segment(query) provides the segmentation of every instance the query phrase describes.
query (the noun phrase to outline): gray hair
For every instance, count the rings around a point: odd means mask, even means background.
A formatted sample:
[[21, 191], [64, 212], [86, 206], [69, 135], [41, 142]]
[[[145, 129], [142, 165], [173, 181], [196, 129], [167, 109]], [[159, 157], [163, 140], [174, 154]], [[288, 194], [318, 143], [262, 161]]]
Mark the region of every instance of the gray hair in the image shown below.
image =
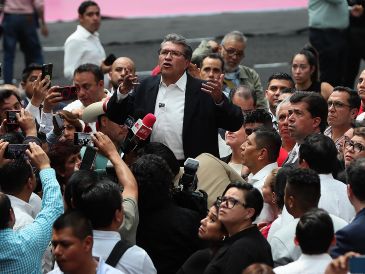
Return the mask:
[[248, 39], [247, 38], [243, 33], [237, 30], [235, 30], [226, 34], [223, 38], [221, 42], [221, 46], [222, 44], [223, 46], [226, 41], [231, 39], [235, 41], [241, 42], [246, 44]]
[[279, 115], [278, 116], [281, 107], [286, 104], [290, 104], [290, 97], [285, 98], [282, 102], [281, 102], [277, 105], [276, 112], [276, 119], [280, 118], [278, 117]]
[[161, 42], [160, 49], [161, 49], [164, 43], [169, 42], [176, 44], [182, 45], [184, 48], [184, 55], [186, 59], [191, 60], [192, 56], [192, 52], [193, 52], [191, 47], [188, 43], [186, 39], [186, 38], [181, 35], [174, 33], [170, 33], [172, 34], [168, 34], [163, 38], [165, 39]]

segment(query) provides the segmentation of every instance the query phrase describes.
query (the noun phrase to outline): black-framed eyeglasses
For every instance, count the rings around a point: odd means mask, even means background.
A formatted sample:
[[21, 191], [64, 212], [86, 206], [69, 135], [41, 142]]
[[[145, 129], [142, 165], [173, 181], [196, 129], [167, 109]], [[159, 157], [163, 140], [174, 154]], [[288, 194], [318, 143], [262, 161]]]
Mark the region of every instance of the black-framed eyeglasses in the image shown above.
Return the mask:
[[244, 57], [244, 52], [243, 50], [239, 50], [232, 48], [228, 48], [228, 49], [224, 46], [222, 44], [223, 49], [226, 51], [229, 56], [233, 56], [235, 55], [240, 58], [243, 57]]
[[236, 199], [231, 197], [222, 196], [218, 196], [220, 197], [217, 197], [217, 201], [216, 202], [218, 206], [221, 206], [223, 202], [228, 209], [232, 209], [237, 203], [245, 208], [246, 208], [246, 204], [244, 203], [242, 203]]
[[328, 107], [329, 109], [332, 106], [336, 109], [340, 108], [349, 107], [351, 106], [344, 103], [337, 101], [329, 101], [331, 100], [327, 101]]
[[172, 56], [170, 57], [179, 57], [184, 56], [185, 58], [185, 54], [179, 51], [169, 50], [163, 49], [159, 49], [158, 52], [159, 55], [165, 57], [169, 54]]
[[345, 140], [344, 144], [346, 149], [350, 150], [350, 149], [354, 150], [355, 153], [359, 153], [365, 150], [365, 146], [360, 143], [354, 142], [351, 140]]

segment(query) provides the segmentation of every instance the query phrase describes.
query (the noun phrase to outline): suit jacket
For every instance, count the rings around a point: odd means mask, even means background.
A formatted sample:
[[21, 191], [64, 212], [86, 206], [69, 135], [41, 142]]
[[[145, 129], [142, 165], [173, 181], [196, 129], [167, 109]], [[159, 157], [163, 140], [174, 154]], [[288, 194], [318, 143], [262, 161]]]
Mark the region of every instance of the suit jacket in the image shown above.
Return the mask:
[[353, 221], [342, 229], [336, 232], [335, 237], [336, 235], [336, 244], [330, 252], [330, 255], [335, 258], [339, 256], [344, 254], [349, 251], [353, 251], [361, 254], [365, 254], [365, 209], [358, 212]]
[[[182, 137], [183, 141], [183, 147], [185, 158], [191, 157], [194, 158], [204, 152], [210, 153], [219, 158], [218, 143], [218, 128], [223, 128], [230, 131], [236, 131], [242, 126], [243, 116], [240, 108], [229, 102], [227, 98], [223, 95], [223, 103], [217, 106], [210, 95], [201, 91], [201, 86], [203, 81], [194, 78], [187, 74], [187, 79]], [[123, 100], [117, 101], [117, 93], [115, 92], [108, 103], [106, 115], [113, 121], [120, 124], [124, 123], [127, 117], [138, 111], [142, 110], [146, 113], [154, 113], [157, 96], [161, 79], [161, 76], [154, 76], [144, 79], [133, 93]]]

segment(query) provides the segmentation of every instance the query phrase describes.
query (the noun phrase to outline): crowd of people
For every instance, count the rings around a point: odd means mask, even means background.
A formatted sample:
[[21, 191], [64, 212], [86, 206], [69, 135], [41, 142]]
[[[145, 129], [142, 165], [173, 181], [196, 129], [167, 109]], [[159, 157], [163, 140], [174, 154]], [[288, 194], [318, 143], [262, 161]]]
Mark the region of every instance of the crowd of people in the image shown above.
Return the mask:
[[[206, 274], [231, 273], [349, 273], [349, 262], [365, 253], [365, 128], [363, 111], [365, 102], [365, 70], [361, 72], [355, 90], [345, 85], [342, 78], [324, 72], [325, 78], [320, 78], [322, 49], [314, 43], [306, 45], [291, 58], [291, 75], [275, 71], [264, 85], [255, 69], [242, 65], [248, 40], [240, 31], [231, 31], [220, 41], [203, 41], [194, 51], [182, 35], [172, 33], [165, 36], [158, 52], [158, 64], [149, 76], [142, 79], [137, 76], [134, 61], [128, 57], [107, 57], [98, 36], [101, 19], [99, 4], [86, 0], [79, 7], [79, 24], [76, 31], [68, 37], [65, 43], [64, 74], [70, 81], [70, 87], [52, 86], [50, 74], [46, 76], [42, 62], [27, 64], [19, 87], [7, 84], [0, 87], [0, 273], [152, 273], [167, 274], [202, 273]], [[313, 35], [317, 37], [320, 32], [312, 28]]]

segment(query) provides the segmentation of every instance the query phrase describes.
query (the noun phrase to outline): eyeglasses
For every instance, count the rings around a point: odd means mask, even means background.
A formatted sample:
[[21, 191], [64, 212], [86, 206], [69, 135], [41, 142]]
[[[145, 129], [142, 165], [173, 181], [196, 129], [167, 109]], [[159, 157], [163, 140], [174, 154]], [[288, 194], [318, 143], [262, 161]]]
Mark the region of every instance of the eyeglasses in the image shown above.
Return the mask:
[[240, 58], [243, 57], [244, 57], [244, 52], [243, 50], [239, 50], [232, 48], [228, 48], [228, 49], [222, 45], [223, 49], [226, 51], [229, 56], [233, 56], [235, 55]]
[[160, 49], [158, 52], [159, 55], [165, 57], [169, 54], [174, 58], [178, 57], [185, 56], [185, 54], [179, 51], [170, 50], [166, 50]]
[[328, 107], [329, 109], [332, 105], [335, 109], [340, 108], [342, 108], [346, 106], [346, 107], [350, 107], [351, 106], [344, 103], [337, 101], [327, 101]]
[[218, 206], [221, 206], [223, 202], [228, 209], [232, 209], [237, 203], [245, 208], [246, 208], [246, 204], [242, 203], [234, 198], [230, 197], [223, 196], [219, 196], [218, 198], [217, 196], [217, 200], [216, 202]]
[[350, 140], [346, 140], [344, 143], [346, 149], [350, 150], [350, 149], [354, 150], [355, 153], [359, 153], [363, 151], [364, 150], [365, 150], [364, 144], [363, 146], [361, 143], [357, 143]]

